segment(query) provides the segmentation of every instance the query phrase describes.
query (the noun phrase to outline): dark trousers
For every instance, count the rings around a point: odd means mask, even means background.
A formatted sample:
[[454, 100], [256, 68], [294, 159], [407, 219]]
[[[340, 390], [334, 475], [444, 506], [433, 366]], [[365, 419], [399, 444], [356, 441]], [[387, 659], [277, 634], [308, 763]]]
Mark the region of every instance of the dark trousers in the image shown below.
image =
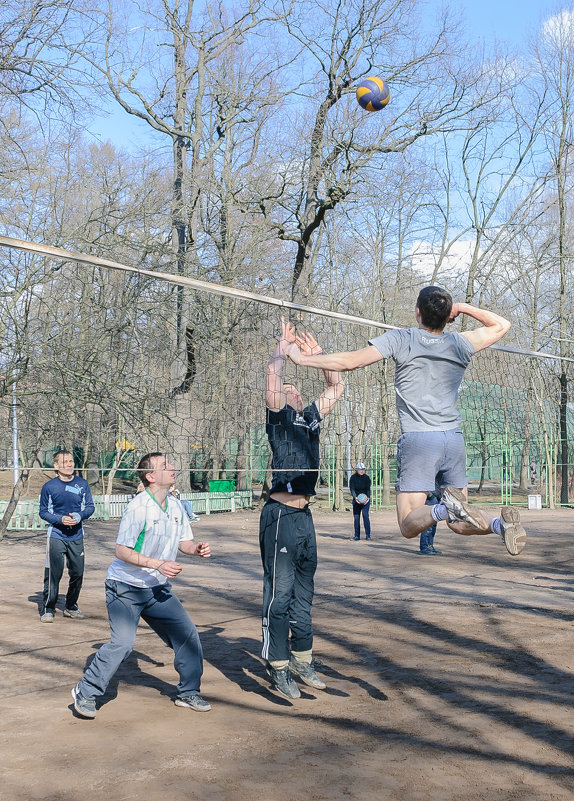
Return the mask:
[[269, 661], [290, 659], [290, 648], [295, 651], [304, 651], [312, 649], [313, 637], [311, 611], [314, 592], [314, 576], [317, 566], [317, 553], [315, 532], [310, 509], [298, 509], [270, 500], [264, 505], [260, 520], [260, 548], [264, 572], [263, 587], [263, 619], [262, 623], [263, 641], [262, 656]]
[[434, 541], [434, 537], [436, 532], [437, 524], [435, 523], [420, 533], [420, 550], [423, 551], [428, 548], [433, 547]]
[[173, 594], [169, 583], [155, 587], [141, 588], [113, 580], [106, 580], [106, 600], [111, 636], [111, 641], [101, 646], [79, 683], [79, 692], [85, 697], [91, 699], [102, 696], [121, 663], [129, 656], [133, 649], [140, 616], [174, 652], [174, 666], [181, 678], [177, 687], [179, 696], [199, 694], [203, 665], [202, 648], [197, 630], [178, 598]]
[[58, 600], [60, 579], [62, 578], [65, 562], [68, 570], [69, 580], [65, 606], [68, 610], [76, 607], [83, 581], [84, 565], [84, 539], [69, 541], [48, 537], [47, 542], [45, 570], [44, 574], [43, 613], [47, 611], [54, 612]]
[[365, 534], [366, 538], [370, 538], [371, 535], [370, 520], [369, 516], [370, 502], [366, 504], [359, 504], [353, 498], [354, 533], [356, 537], [360, 537], [360, 519], [362, 515]]

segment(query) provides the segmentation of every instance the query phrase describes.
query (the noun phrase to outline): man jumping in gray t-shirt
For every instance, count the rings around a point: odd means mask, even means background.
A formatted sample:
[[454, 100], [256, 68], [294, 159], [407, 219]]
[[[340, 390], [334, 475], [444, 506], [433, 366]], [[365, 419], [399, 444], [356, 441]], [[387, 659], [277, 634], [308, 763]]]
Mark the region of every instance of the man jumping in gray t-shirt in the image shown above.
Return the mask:
[[[435, 522], [444, 520], [455, 533], [467, 535], [495, 533], [501, 536], [510, 555], [518, 555], [524, 547], [526, 538], [518, 510], [507, 506], [502, 508], [500, 516], [496, 517], [468, 505], [465, 450], [461, 429], [461, 417], [457, 407], [458, 390], [465, 370], [475, 353], [496, 343], [510, 328], [510, 322], [498, 314], [463, 303], [453, 304], [451, 294], [438, 286], [428, 286], [419, 293], [415, 311], [419, 328], [393, 330], [371, 340], [368, 347], [349, 352], [312, 356], [302, 354], [295, 342], [285, 354], [296, 363], [325, 370], [348, 371], [372, 364], [384, 358], [393, 358], [396, 364], [395, 383], [397, 409], [402, 432], [397, 448], [398, 472], [396, 486], [397, 516], [402, 536], [413, 539]], [[462, 312], [482, 324], [474, 330], [461, 333], [444, 333], [444, 327]], [[433, 506], [426, 506], [427, 493], [435, 488], [435, 481], [442, 489], [441, 502]]]

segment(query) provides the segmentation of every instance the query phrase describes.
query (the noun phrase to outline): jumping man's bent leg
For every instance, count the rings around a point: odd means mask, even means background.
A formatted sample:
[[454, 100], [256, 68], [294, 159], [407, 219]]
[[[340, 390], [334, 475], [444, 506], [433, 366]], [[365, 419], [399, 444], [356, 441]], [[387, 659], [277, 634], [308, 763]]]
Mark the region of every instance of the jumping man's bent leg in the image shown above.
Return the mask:
[[432, 517], [429, 506], [425, 505], [427, 496], [427, 492], [406, 492], [396, 491], [396, 509], [399, 526], [402, 536], [406, 538], [414, 538], [435, 522]]

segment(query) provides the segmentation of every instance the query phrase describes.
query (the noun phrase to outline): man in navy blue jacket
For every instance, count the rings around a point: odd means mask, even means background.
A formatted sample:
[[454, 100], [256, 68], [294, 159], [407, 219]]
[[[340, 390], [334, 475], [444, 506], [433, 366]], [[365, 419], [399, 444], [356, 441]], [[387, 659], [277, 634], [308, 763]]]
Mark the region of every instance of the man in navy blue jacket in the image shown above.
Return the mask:
[[54, 469], [57, 475], [43, 486], [41, 490], [39, 516], [48, 523], [43, 602], [41, 616], [41, 621], [46, 623], [54, 621], [56, 604], [58, 599], [59, 587], [66, 560], [69, 576], [69, 583], [63, 616], [73, 618], [84, 618], [77, 604], [83, 580], [84, 566], [84, 552], [83, 521], [94, 513], [94, 504], [88, 483], [85, 479], [75, 476], [75, 466], [73, 456], [70, 452], [62, 450], [54, 454]]

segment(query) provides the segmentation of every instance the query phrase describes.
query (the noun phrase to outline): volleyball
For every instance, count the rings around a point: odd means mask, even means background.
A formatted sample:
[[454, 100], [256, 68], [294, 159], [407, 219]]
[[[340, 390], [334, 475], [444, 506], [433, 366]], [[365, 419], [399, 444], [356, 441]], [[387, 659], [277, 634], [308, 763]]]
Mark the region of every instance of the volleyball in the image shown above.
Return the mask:
[[367, 495], [363, 493], [362, 493], [357, 496], [357, 502], [361, 504], [365, 505], [368, 501], [369, 500]]
[[363, 80], [358, 86], [356, 92], [356, 97], [359, 104], [363, 109], [372, 112], [378, 111], [385, 107], [389, 101], [390, 97], [390, 91], [384, 80], [378, 77], [372, 76]]

